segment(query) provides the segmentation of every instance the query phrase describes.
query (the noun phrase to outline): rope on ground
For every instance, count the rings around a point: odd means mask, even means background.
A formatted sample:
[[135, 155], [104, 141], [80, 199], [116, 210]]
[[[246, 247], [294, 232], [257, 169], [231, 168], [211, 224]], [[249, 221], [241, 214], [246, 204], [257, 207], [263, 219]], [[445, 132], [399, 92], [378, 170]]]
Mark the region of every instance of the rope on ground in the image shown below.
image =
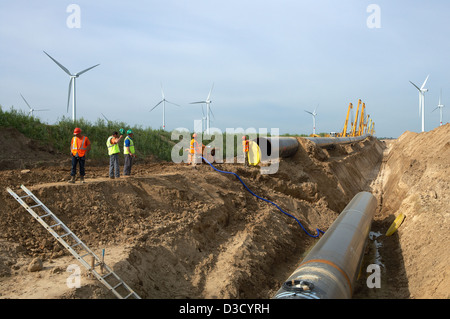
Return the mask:
[[218, 172], [222, 173], [235, 175], [246, 189], [251, 194], [259, 199], [269, 203], [273, 205], [278, 209], [284, 214], [294, 219], [300, 226], [307, 235], [311, 237], [316, 238], [320, 236], [320, 233], [324, 234], [324, 231], [321, 230], [317, 228], [316, 230], [318, 234], [314, 235], [310, 234], [303, 226], [299, 220], [294, 216], [284, 211], [276, 204], [271, 201], [261, 197], [257, 195], [251, 191], [237, 174], [233, 172], [220, 170], [213, 166], [206, 158], [202, 157], [203, 160], [207, 163], [215, 170]]

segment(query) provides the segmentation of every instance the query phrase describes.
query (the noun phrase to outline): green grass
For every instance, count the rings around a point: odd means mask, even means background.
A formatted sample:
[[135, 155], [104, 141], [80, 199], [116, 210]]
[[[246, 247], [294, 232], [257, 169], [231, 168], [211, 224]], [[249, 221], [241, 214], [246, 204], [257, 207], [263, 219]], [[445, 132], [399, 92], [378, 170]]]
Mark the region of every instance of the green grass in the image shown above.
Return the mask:
[[[3, 111], [1, 104], [0, 106], [0, 127], [12, 127], [16, 129], [27, 137], [38, 141], [44, 145], [50, 145], [59, 152], [69, 154], [70, 148], [70, 142], [73, 135], [73, 131], [75, 127], [80, 127], [82, 131], [90, 140], [92, 145], [89, 157], [93, 159], [97, 159], [108, 158], [106, 143], [107, 138], [111, 135], [113, 131], [118, 131], [121, 127], [125, 130], [132, 129], [134, 134], [134, 141], [138, 157], [145, 157], [152, 156], [164, 161], [172, 161], [171, 156], [172, 150], [175, 145], [180, 142], [182, 133], [176, 132], [168, 132], [160, 129], [144, 128], [140, 126], [130, 126], [123, 122], [111, 121], [107, 122], [102, 119], [97, 119], [94, 124], [82, 118], [77, 121], [75, 126], [70, 118], [63, 117], [56, 124], [50, 125], [41, 122], [38, 118], [30, 116], [22, 110], [16, 110], [12, 108], [8, 111]], [[234, 156], [241, 152], [242, 145], [239, 134], [222, 134], [222, 143], [216, 143], [220, 148], [224, 157], [227, 151], [227, 135], [230, 140], [234, 140]], [[204, 145], [210, 144], [214, 141], [215, 137], [211, 137], [211, 140], [202, 140]], [[309, 136], [304, 134], [298, 135], [293, 135], [285, 134], [282, 136]], [[123, 139], [120, 143], [121, 150], [123, 150]], [[190, 140], [191, 133], [189, 131], [189, 137], [184, 133]], [[189, 141], [185, 145], [189, 146]], [[173, 134], [174, 140], [171, 139]]]

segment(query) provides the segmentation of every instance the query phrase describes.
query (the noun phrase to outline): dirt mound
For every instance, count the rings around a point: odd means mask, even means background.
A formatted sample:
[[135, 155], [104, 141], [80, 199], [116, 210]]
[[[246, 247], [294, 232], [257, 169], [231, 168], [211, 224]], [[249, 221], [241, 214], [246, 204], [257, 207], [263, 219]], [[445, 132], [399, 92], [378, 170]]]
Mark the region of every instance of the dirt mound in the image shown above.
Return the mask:
[[47, 166], [51, 166], [58, 165], [63, 156], [55, 151], [55, 149], [50, 146], [44, 146], [39, 142], [26, 137], [15, 128], [0, 128], [0, 149], [3, 149], [0, 153], [0, 170], [13, 169], [26, 169]]
[[[405, 132], [393, 144], [386, 161], [380, 187], [381, 193], [382, 208], [376, 218], [385, 231], [399, 213], [405, 214], [406, 218], [396, 234], [390, 237], [379, 238], [380, 243], [383, 247], [380, 253], [385, 255], [385, 269], [387, 278], [395, 278], [402, 277], [409, 284], [394, 288], [401, 291], [403, 296], [411, 298], [450, 298], [450, 292], [450, 253], [448, 246], [450, 239], [450, 214], [448, 210], [450, 201], [450, 123], [430, 131], [422, 133]], [[397, 261], [394, 265], [393, 260]]]
[[[218, 169], [238, 174], [252, 192], [275, 203], [299, 220], [306, 231], [294, 220], [269, 203], [261, 200], [249, 193], [234, 175], [217, 172], [206, 163], [193, 169], [185, 164], [136, 162], [132, 178], [108, 179], [108, 166], [87, 165], [87, 184], [67, 184], [71, 164], [65, 157], [52, 167], [32, 166], [26, 170], [21, 167], [0, 171], [0, 298], [115, 298], [100, 284], [83, 273], [81, 289], [70, 288], [66, 285], [68, 265], [76, 263], [73, 257], [6, 192], [6, 186], [18, 191], [21, 184], [26, 186], [80, 238], [97, 253], [106, 247], [106, 263], [143, 298], [271, 298], [318, 240], [306, 234], [315, 235], [317, 228], [325, 231], [355, 194], [361, 191], [370, 191], [378, 198], [379, 208], [372, 226], [371, 240], [365, 262], [382, 264], [382, 289], [367, 289], [364, 275], [356, 286], [354, 298], [448, 298], [448, 250], [445, 246], [448, 241], [448, 230], [449, 124], [431, 132], [419, 134], [407, 132], [396, 141], [381, 142], [372, 137], [356, 143], [322, 149], [310, 141], [299, 138], [300, 147], [295, 156], [280, 160], [278, 172], [270, 175], [261, 174], [260, 167], [245, 167], [241, 164], [214, 164]], [[408, 216], [397, 233], [390, 237], [383, 235], [400, 210]], [[35, 256], [43, 260], [44, 269], [36, 273], [28, 273], [27, 266]], [[9, 138], [21, 140], [25, 159], [31, 144], [14, 131]], [[57, 155], [46, 152], [49, 161]]]

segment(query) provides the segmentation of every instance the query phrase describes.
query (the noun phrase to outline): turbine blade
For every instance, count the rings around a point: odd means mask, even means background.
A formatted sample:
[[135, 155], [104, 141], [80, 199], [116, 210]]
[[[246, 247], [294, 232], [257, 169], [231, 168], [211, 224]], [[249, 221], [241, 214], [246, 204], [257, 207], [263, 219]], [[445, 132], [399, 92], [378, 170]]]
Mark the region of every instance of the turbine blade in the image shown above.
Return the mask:
[[27, 105], [30, 109], [31, 110], [33, 109], [31, 107], [22, 95], [23, 94], [20, 94], [23, 99]]
[[430, 112], [433, 112], [440, 107], [436, 107], [433, 111]]
[[70, 98], [71, 94], [71, 90], [72, 82], [74, 79], [72, 76], [71, 79], [69, 83], [68, 97], [67, 108], [67, 113], [69, 110]]
[[101, 113], [103, 117], [104, 117], [107, 122], [110, 122], [103, 113]]
[[213, 113], [211, 107], [210, 110], [209, 108], [210, 112], [214, 119], [215, 121], [215, 117]]
[[78, 76], [92, 69], [93, 68], [97, 67], [97, 66], [101, 64], [96, 64], [98, 65], [95, 65], [82, 71], [75, 74], [75, 76]]
[[167, 100], [165, 100], [166, 102], [180, 107], [181, 106], [177, 104], [169, 101]]
[[428, 75], [421, 87], [422, 90], [424, 88], [429, 77], [429, 75]]
[[200, 101], [196, 102], [192, 102], [189, 104], [201, 104], [199, 103], [203, 104], [208, 102], [206, 101]]
[[313, 115], [314, 114], [310, 112], [305, 110], [305, 112], [309, 113], [309, 114]]
[[209, 92], [208, 96], [206, 100], [209, 101], [210, 100], [210, 96], [214, 86], [214, 81], [212, 85], [212, 86]]
[[420, 88], [412, 82], [410, 80], [409, 82], [420, 91]]
[[163, 102], [165, 100], [162, 100], [152, 108], [149, 112], [150, 112]]
[[48, 111], [51, 109], [36, 109], [33, 111]]
[[53, 58], [47, 53], [44, 50], [43, 52], [50, 58], [64, 71], [70, 76], [72, 76], [72, 75], [68, 69], [66, 68], [61, 64]]

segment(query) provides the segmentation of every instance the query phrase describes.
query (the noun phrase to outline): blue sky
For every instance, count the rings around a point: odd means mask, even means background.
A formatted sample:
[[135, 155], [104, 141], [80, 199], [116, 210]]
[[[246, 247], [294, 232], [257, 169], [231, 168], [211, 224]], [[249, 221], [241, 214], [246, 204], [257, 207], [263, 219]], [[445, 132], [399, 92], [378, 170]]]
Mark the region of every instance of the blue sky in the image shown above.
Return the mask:
[[[185, 128], [193, 131], [194, 121], [202, 118], [201, 106], [189, 103], [205, 99], [214, 82], [211, 98], [213, 115], [211, 126], [224, 130], [228, 128], [279, 128], [280, 133], [312, 133], [312, 116], [304, 111], [313, 111], [317, 105], [316, 132], [342, 131], [349, 102], [355, 109], [359, 98], [366, 104], [366, 111], [375, 123], [376, 135], [382, 137], [397, 137], [406, 131], [421, 132], [418, 92], [408, 81], [420, 86], [428, 74], [425, 113], [425, 131], [431, 130], [439, 126], [439, 111], [431, 112], [437, 105], [441, 88], [444, 105], [450, 98], [449, 67], [450, 25], [447, 21], [450, 1], [309, 0], [243, 1], [226, 0], [107, 1], [4, 1], [0, 2], [0, 103], [5, 111], [12, 107], [27, 111], [27, 107], [20, 94], [36, 109], [49, 107], [50, 111], [34, 113], [43, 121], [52, 125], [64, 116], [71, 118], [71, 110], [66, 113], [69, 77], [42, 52], [45, 51], [74, 73], [99, 63], [101, 64], [77, 78], [77, 117], [94, 122], [104, 114], [110, 119], [144, 127], [158, 128], [162, 126], [162, 106], [150, 111], [161, 99], [161, 82], [166, 99], [181, 106], [166, 105], [166, 129]], [[71, 3], [80, 7], [80, 28], [70, 28], [66, 21], [75, 12], [66, 10]], [[380, 28], [369, 28], [367, 22], [374, 12], [366, 10], [373, 3], [380, 8]], [[450, 115], [444, 107], [444, 124]]]

